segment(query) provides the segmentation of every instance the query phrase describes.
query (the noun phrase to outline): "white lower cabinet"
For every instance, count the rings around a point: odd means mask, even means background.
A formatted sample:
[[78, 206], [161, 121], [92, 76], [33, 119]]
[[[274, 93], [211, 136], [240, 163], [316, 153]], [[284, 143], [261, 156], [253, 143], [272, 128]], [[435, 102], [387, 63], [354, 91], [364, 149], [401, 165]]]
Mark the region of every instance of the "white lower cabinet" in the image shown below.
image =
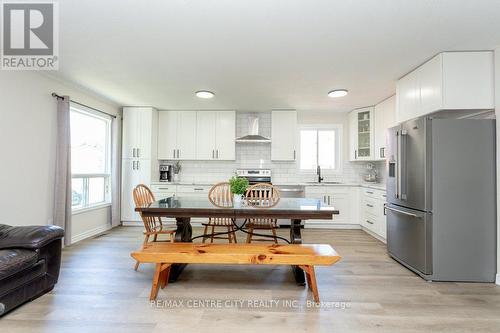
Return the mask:
[[386, 237], [386, 230], [387, 226], [385, 213], [386, 191], [361, 187], [360, 213], [360, 225], [372, 233], [378, 236], [380, 239], [385, 241]]
[[328, 226], [354, 225], [358, 224], [356, 218], [357, 206], [356, 204], [358, 195], [357, 195], [357, 187], [341, 186], [318, 185], [316, 186], [306, 186], [306, 198], [312, 198], [321, 200], [324, 204], [332, 206], [340, 211], [338, 215], [334, 215], [333, 220], [309, 220], [306, 225], [317, 227]]
[[142, 184], [149, 186], [151, 181], [152, 165], [150, 160], [124, 159], [122, 161], [122, 185], [121, 208], [121, 221], [130, 222], [137, 222], [141, 221], [139, 214], [135, 210], [135, 205], [133, 197], [133, 190], [137, 185]]

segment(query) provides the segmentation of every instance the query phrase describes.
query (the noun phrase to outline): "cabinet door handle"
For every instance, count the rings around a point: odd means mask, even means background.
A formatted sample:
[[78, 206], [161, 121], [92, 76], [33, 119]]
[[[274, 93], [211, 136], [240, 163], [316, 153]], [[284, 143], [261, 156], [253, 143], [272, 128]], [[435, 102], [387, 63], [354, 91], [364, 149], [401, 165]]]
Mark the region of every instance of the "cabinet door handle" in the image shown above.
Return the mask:
[[380, 148], [380, 158], [385, 158], [385, 148]]
[[328, 205], [330, 205], [330, 196], [328, 196]]
[[140, 163], [138, 160], [136, 165], [138, 166], [136, 167], [138, 171], [140, 168]]
[[202, 191], [205, 189], [201, 188], [194, 188], [195, 191]]
[[133, 161], [132, 169], [135, 170], [136, 169], [136, 165], [135, 167], [136, 164], [136, 161]]
[[157, 189], [161, 190], [169, 190], [169, 188], [165, 188], [160, 187], [160, 188]]
[[296, 150], [294, 150], [293, 155], [293, 160], [296, 160]]
[[219, 159], [219, 151], [217, 148], [216, 153], [216, 159]]
[[140, 150], [141, 149], [137, 148], [137, 156], [139, 159], [140, 155]]
[[366, 221], [366, 222], [373, 225], [374, 223], [374, 222], [367, 220]]
[[212, 159], [215, 159], [215, 150], [212, 150]]
[[136, 150], [137, 149], [133, 148], [133, 156], [135, 159], [136, 155]]
[[357, 159], [357, 150], [355, 150], [355, 159]]
[[326, 205], [326, 196], [327, 195], [323, 196], [323, 201]]
[[373, 194], [375, 192], [370, 191], [366, 191], [367, 194]]
[[373, 208], [374, 206], [370, 204], [366, 204], [367, 207]]
[[180, 151], [181, 150], [177, 149], [177, 158], [180, 158]]

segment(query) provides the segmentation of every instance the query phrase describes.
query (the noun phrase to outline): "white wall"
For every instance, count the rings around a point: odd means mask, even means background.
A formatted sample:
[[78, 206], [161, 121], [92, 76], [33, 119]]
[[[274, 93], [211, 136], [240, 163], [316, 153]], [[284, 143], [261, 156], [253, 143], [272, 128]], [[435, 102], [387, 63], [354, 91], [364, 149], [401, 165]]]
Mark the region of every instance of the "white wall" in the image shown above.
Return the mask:
[[[54, 186], [56, 121], [56, 101], [51, 95], [52, 91], [62, 95], [69, 95], [72, 99], [112, 114], [118, 114], [120, 110], [118, 106], [81, 89], [64, 84], [38, 72], [24, 71], [0, 71], [0, 205], [2, 213], [0, 217], [0, 223], [19, 225], [48, 224], [52, 222], [53, 212], [53, 190]], [[105, 212], [97, 216], [90, 214], [81, 214], [76, 218], [79, 223], [84, 225], [88, 220], [91, 229], [98, 225], [105, 226], [109, 224], [109, 213]], [[85, 227], [77, 227], [75, 232], [85, 232]], [[79, 236], [73, 233], [72, 237]]]
[[495, 88], [496, 112], [497, 134], [497, 140], [496, 144], [497, 154], [497, 272], [496, 283], [500, 285], [500, 208], [499, 210], [500, 204], [500, 46], [495, 51]]

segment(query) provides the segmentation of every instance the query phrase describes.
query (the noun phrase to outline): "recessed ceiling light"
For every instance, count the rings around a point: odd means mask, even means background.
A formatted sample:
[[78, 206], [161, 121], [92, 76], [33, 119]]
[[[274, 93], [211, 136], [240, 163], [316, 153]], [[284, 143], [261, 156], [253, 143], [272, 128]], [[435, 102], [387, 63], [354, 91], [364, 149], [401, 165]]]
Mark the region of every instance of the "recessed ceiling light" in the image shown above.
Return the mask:
[[344, 89], [335, 89], [337, 90], [333, 90], [329, 92], [328, 91], [328, 96], [332, 98], [344, 97], [345, 96], [348, 94], [348, 90]]
[[216, 95], [212, 92], [208, 91], [197, 91], [195, 94], [197, 97], [205, 99], [209, 99], [214, 97]]

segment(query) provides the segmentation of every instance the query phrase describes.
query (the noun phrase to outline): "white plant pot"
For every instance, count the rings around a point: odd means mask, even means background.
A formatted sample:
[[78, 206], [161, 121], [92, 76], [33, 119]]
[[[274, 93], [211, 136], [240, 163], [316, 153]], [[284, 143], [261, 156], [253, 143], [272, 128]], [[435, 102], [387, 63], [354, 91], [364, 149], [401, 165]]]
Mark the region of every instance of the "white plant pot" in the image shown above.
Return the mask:
[[242, 204], [243, 198], [242, 200], [242, 195], [237, 194], [233, 194], [233, 204], [235, 207], [243, 205]]
[[173, 177], [173, 182], [177, 182], [176, 183], [180, 181], [180, 174], [177, 173], [176, 175], [174, 172]]

